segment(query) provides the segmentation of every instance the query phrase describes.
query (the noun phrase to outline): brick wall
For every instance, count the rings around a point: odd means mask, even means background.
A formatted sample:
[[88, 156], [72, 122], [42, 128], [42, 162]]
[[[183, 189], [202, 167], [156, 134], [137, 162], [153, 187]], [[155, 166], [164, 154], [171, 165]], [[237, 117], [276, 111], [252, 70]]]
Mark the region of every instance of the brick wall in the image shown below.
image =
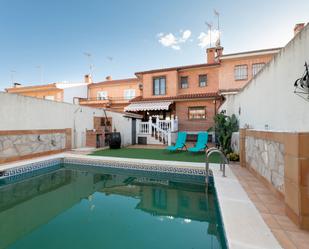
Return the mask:
[[[215, 106], [213, 102], [215, 100], [192, 100], [190, 101], [176, 102], [175, 107], [176, 105], [176, 116], [178, 117], [179, 123], [179, 130], [184, 131], [203, 131], [207, 130], [212, 127], [213, 127], [214, 123], [213, 118], [215, 114]], [[191, 107], [197, 107], [199, 106], [205, 106], [206, 108], [206, 119], [204, 120], [189, 120], [188, 115], [188, 108]]]
[[[179, 72], [178, 85], [178, 94], [183, 94], [202, 93], [213, 92], [217, 92], [219, 88], [219, 77], [218, 73], [219, 69], [218, 67], [212, 67], [210, 68], [200, 68], [182, 71]], [[207, 76], [207, 86], [203, 87], [199, 87], [199, 75], [204, 75], [206, 74]], [[188, 88], [180, 88], [180, 77], [182, 77], [183, 76], [187, 76], [188, 78]]]
[[143, 88], [143, 98], [149, 98], [149, 97], [153, 98], [162, 97], [162, 95], [160, 96], [154, 96], [153, 93], [153, 78], [156, 77], [166, 77], [166, 95], [163, 96], [176, 96], [178, 93], [178, 72], [175, 70], [172, 71], [170, 71], [151, 73], [145, 74], [142, 76]]
[[[252, 74], [252, 65], [256, 63], [267, 63], [272, 59], [274, 55], [273, 54], [271, 55], [263, 55], [252, 57], [242, 58], [236, 59], [222, 60], [221, 65], [219, 71], [219, 77], [220, 87], [219, 85], [220, 90], [226, 90], [230, 89], [241, 88], [246, 85], [247, 82], [252, 79], [253, 75]], [[237, 65], [247, 65], [248, 67], [248, 78], [245, 80], [235, 80], [234, 75], [234, 67]]]
[[124, 98], [124, 91], [128, 89], [134, 89], [135, 91], [135, 95], [138, 96], [140, 95], [140, 92], [138, 84], [138, 79], [134, 80], [131, 79], [127, 80], [123, 80], [111, 81], [107, 81], [101, 84], [102, 83], [96, 83], [89, 85], [88, 90], [89, 90], [88, 95], [89, 98], [96, 98], [99, 91], [107, 91], [108, 97], [115, 98], [120, 98], [118, 99]]

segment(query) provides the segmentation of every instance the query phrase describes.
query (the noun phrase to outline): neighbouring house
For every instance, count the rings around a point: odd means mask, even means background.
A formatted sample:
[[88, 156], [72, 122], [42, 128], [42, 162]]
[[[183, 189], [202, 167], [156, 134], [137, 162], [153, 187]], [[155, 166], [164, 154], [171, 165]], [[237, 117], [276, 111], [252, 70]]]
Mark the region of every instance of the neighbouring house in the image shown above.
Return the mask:
[[270, 49], [266, 49], [251, 51], [222, 55], [220, 57], [219, 82], [220, 95], [224, 95], [235, 94], [247, 84], [280, 50], [282, 48], [274, 48]]
[[88, 85], [88, 98], [79, 98], [79, 104], [89, 106], [100, 108], [107, 108], [121, 112], [124, 111], [136, 113], [143, 115], [143, 121], [149, 121], [149, 116], [154, 119], [158, 116], [160, 120], [169, 120], [178, 118], [178, 129], [194, 132], [205, 130], [213, 127], [213, 117], [216, 113], [223, 100], [222, 95], [229, 93], [234, 93], [240, 90], [274, 55], [280, 51], [279, 48], [245, 52], [234, 54], [223, 55], [223, 47], [220, 46], [207, 49], [207, 60], [205, 64], [200, 64], [167, 68], [157, 69], [135, 73], [136, 78], [113, 80], [108, 76], [104, 82], [92, 83]]
[[[158, 69], [140, 72], [135, 73], [142, 86], [141, 95], [131, 100], [129, 105], [125, 107], [125, 111], [139, 114], [143, 116], [143, 121], [138, 129], [138, 134], [151, 133], [151, 130], [169, 129], [176, 127], [172, 132], [179, 130], [187, 131], [190, 136], [195, 136], [198, 131], [204, 131], [208, 130], [214, 126], [214, 117], [225, 98], [225, 94], [237, 93], [248, 81], [254, 77], [261, 68], [271, 60], [273, 56], [279, 52], [279, 48], [245, 52], [234, 54], [223, 55], [223, 47], [219, 46], [206, 49], [207, 55], [207, 60], [205, 64], [200, 64]], [[159, 140], [163, 141], [167, 140], [158, 135]], [[148, 136], [149, 141], [153, 140]]]
[[47, 84], [43, 85], [27, 86], [22, 86], [22, 85], [18, 83], [14, 83], [13, 87], [9, 88], [5, 88], [6, 92], [11, 93], [17, 94], [25, 96], [38, 98], [43, 99], [52, 100], [60, 102], [64, 101], [63, 100], [63, 90], [57, 87], [55, 83]]
[[85, 75], [84, 82], [78, 83], [69, 83], [63, 82], [40, 85], [28, 86], [23, 86], [19, 83], [13, 83], [13, 87], [4, 89], [9, 93], [12, 93], [21, 95], [26, 96], [55, 101], [61, 102], [72, 103], [76, 103], [76, 97], [87, 98], [88, 84], [92, 83], [91, 75]]
[[122, 79], [118, 80], [113, 80], [109, 75], [104, 82], [92, 83], [88, 85], [88, 96], [85, 98], [79, 98], [79, 104], [82, 105], [99, 108], [108, 108], [112, 110], [123, 112], [125, 107], [128, 105], [130, 100], [136, 97], [141, 95], [141, 86], [137, 78]]
[[[217, 43], [217, 46], [206, 49], [207, 58], [204, 63], [200, 64], [182, 66], [149, 70], [135, 73], [135, 78], [113, 80], [109, 75], [104, 82], [92, 82], [91, 76], [86, 76], [85, 83], [77, 84], [58, 83], [39, 86], [22, 87], [18, 85], [12, 88], [8, 88], [6, 92], [60, 101], [70, 99], [73, 103], [96, 108], [105, 108], [122, 113], [128, 112], [142, 115], [143, 119], [140, 124], [138, 120], [137, 134], [147, 133], [149, 143], [166, 142], [169, 132], [175, 132], [179, 130], [186, 131], [194, 136], [197, 132], [211, 129], [214, 125], [213, 118], [228, 95], [233, 95], [239, 92], [282, 48], [274, 48], [228, 54], [223, 54], [223, 47]], [[149, 135], [155, 130], [162, 135], [155, 135], [156, 139], [150, 139]]]

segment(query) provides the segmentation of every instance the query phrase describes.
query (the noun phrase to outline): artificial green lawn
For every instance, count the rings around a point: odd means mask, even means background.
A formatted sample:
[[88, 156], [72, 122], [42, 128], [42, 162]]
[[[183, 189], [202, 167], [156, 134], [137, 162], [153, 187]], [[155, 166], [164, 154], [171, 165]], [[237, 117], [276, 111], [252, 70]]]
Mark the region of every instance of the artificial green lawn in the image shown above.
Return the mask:
[[[123, 148], [119, 149], [112, 149], [100, 150], [88, 155], [103, 156], [118, 157], [127, 158], [148, 159], [161, 160], [174, 161], [197, 162], [205, 162], [205, 152], [197, 153], [193, 153], [182, 151], [170, 152], [164, 149], [151, 149], [129, 148]], [[220, 163], [219, 157], [220, 158], [218, 154], [213, 154], [210, 159], [210, 163]]]

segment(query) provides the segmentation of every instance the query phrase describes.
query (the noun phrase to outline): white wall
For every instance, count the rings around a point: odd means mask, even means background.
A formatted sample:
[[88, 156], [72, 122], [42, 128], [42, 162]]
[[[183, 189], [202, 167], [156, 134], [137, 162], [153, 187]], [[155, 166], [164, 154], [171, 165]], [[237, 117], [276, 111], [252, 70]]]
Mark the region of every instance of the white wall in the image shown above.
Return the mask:
[[88, 84], [84, 83], [57, 83], [57, 87], [61, 89], [63, 89], [63, 101], [67, 103], [73, 103], [73, 101], [74, 97], [87, 98], [88, 86]]
[[112, 126], [113, 132], [116, 127], [116, 131], [120, 132], [121, 134], [122, 146], [132, 145], [132, 119], [130, 118], [124, 117], [124, 114], [115, 112], [107, 111], [106, 112], [107, 117], [112, 117]]
[[[81, 147], [85, 146], [86, 138], [86, 129], [93, 129], [93, 117], [104, 117], [104, 112], [102, 109], [98, 109], [76, 105], [40, 99], [13, 94], [0, 92], [0, 130], [22, 130], [45, 129], [55, 129], [72, 128], [72, 147]], [[108, 112], [108, 116], [111, 116], [113, 120], [113, 126], [116, 126], [117, 131], [121, 132], [123, 145], [127, 145], [131, 143], [131, 119], [127, 119], [120, 113]], [[74, 130], [76, 131], [74, 135]]]
[[[294, 94], [294, 84], [295, 80], [303, 75], [305, 69], [304, 65], [306, 60], [309, 64], [309, 25], [307, 25], [302, 32], [295, 36], [268, 65], [265, 66], [260, 73], [255, 76], [241, 92], [233, 96], [229, 96], [226, 102], [221, 106], [220, 110], [226, 110], [228, 115], [234, 114], [237, 115], [240, 121], [240, 127], [244, 127], [247, 123], [252, 129], [264, 129], [267, 125], [269, 130], [294, 131], [309, 131], [309, 102]], [[239, 109], [242, 111], [239, 116]]]

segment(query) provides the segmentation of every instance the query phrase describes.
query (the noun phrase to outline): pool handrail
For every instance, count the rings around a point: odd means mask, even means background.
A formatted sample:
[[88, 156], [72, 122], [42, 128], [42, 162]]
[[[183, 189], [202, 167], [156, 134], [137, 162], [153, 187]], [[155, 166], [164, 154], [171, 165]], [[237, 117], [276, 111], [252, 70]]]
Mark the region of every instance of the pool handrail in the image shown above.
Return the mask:
[[209, 178], [209, 159], [210, 155], [215, 153], [219, 153], [221, 159], [220, 166], [220, 171], [224, 172], [223, 173], [222, 177], [226, 177], [225, 170], [225, 164], [228, 164], [229, 162], [228, 160], [222, 151], [222, 150], [219, 149], [215, 147], [213, 147], [208, 149], [207, 149], [205, 153], [206, 154], [205, 167], [206, 171], [205, 174], [205, 180], [206, 184], [208, 184]]

